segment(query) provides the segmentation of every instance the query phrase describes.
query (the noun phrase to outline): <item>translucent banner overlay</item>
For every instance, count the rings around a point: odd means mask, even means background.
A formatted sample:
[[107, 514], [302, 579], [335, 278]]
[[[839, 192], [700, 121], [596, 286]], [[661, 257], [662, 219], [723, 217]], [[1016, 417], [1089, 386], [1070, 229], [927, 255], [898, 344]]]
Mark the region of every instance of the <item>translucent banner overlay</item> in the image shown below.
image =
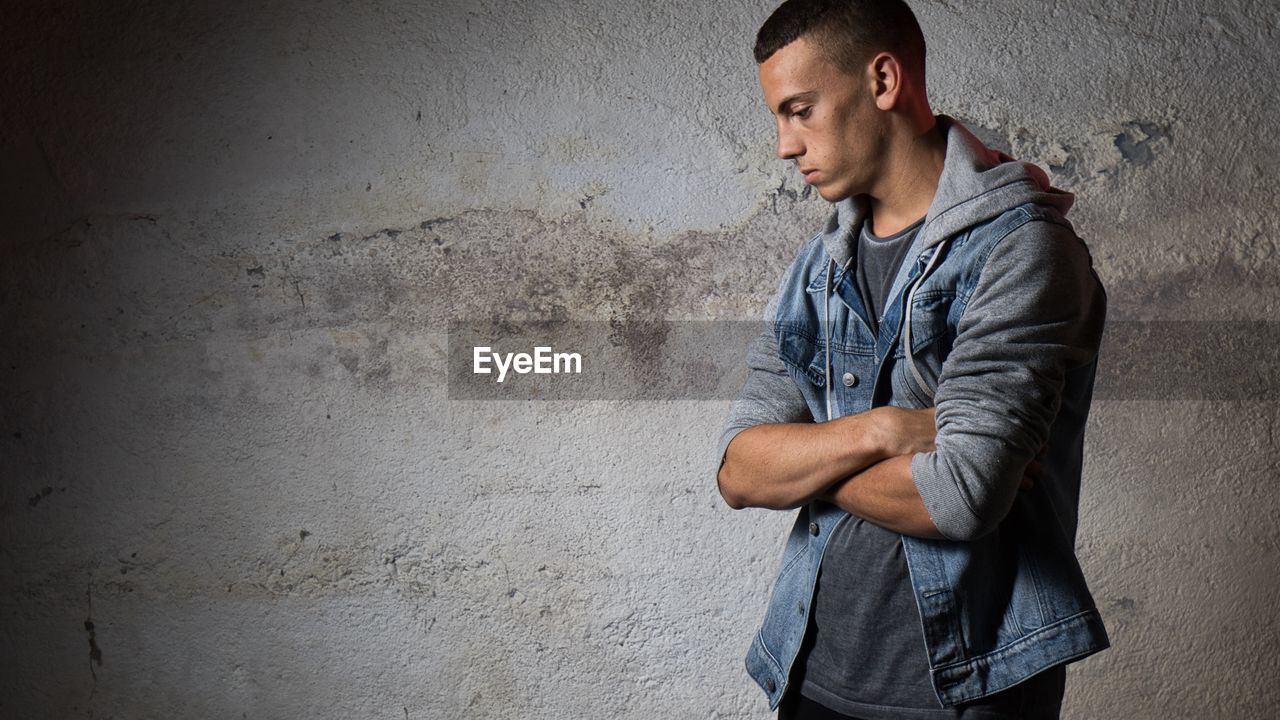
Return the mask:
[[[747, 376], [746, 348], [767, 326], [761, 321], [556, 321], [514, 322], [494, 321], [451, 321], [448, 332], [448, 399], [453, 400], [734, 400]], [[1256, 321], [1112, 321], [1104, 335], [1094, 393], [1095, 401], [1152, 400], [1271, 400], [1280, 392], [1280, 323]]]

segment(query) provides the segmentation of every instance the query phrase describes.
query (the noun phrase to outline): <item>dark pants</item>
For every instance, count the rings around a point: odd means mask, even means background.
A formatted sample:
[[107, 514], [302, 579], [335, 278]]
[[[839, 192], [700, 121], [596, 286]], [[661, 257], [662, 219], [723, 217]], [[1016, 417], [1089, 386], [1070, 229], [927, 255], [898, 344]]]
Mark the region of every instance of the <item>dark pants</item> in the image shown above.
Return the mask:
[[839, 713], [803, 695], [794, 688], [784, 696], [778, 708], [778, 720], [860, 720], [855, 717]]
[[[784, 697], [778, 708], [777, 720], [861, 720], [855, 716], [851, 716], [840, 713], [800, 694], [797, 689], [793, 688]], [[1060, 706], [1055, 705], [1050, 708], [1027, 712], [1024, 716], [1027, 720], [1041, 719], [1046, 720], [1059, 718]]]

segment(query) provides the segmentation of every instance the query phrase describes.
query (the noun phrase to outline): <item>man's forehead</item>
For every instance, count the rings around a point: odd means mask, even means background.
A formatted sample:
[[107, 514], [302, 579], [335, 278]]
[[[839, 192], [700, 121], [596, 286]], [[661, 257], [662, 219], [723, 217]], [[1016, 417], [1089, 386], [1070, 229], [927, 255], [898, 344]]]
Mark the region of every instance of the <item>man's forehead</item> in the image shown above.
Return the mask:
[[805, 38], [799, 38], [775, 52], [759, 66], [759, 77], [766, 105], [772, 110], [780, 110], [788, 103], [803, 100], [812, 100], [823, 87], [831, 83], [838, 72], [819, 49]]

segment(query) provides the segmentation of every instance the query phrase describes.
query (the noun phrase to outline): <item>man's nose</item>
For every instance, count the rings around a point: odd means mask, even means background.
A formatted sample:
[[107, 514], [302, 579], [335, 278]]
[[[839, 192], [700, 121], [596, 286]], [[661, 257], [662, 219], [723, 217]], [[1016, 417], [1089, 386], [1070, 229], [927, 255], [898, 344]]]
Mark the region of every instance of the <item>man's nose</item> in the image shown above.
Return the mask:
[[780, 124], [778, 128], [778, 156], [782, 159], [790, 159], [802, 154], [803, 147], [795, 133], [790, 131]]

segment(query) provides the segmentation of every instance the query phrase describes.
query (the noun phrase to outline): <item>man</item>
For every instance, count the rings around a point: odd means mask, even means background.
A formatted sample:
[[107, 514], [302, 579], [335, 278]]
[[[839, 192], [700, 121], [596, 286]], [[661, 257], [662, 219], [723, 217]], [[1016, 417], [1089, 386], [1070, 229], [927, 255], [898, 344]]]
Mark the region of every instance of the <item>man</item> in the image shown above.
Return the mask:
[[761, 628], [749, 648], [745, 665], [783, 718], [1058, 718], [1065, 685], [1065, 664], [1109, 647], [1109, 640], [1074, 553], [1083, 440], [1107, 300], [1086, 248], [1064, 216], [1074, 197], [1051, 187], [1042, 169], [988, 149], [954, 119], [932, 113], [925, 91], [925, 42], [912, 12], [902, 2], [788, 0], [759, 30], [755, 50], [765, 102], [777, 120], [778, 150], [836, 210], [789, 267], [766, 311], [769, 327], [748, 349], [749, 375], [720, 439], [718, 489], [730, 507], [799, 508]]

